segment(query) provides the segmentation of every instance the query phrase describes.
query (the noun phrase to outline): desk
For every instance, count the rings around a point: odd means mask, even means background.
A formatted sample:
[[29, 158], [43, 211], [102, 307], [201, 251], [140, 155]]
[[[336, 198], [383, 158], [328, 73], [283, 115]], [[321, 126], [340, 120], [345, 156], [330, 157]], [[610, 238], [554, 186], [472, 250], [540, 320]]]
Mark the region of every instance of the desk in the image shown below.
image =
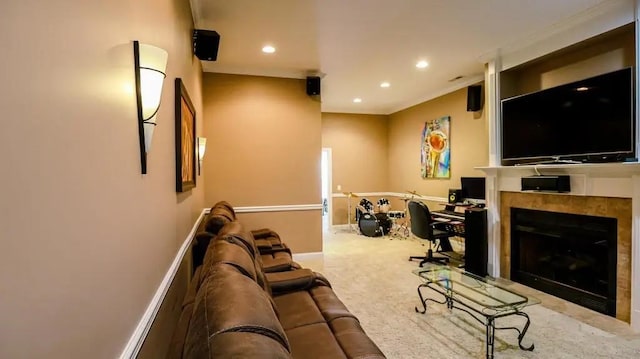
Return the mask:
[[465, 212], [460, 212], [453, 210], [449, 210], [448, 209], [431, 212], [434, 222], [439, 222], [441, 223], [437, 226], [459, 237], [465, 237]]
[[[494, 358], [494, 350], [495, 330], [508, 329], [518, 331], [518, 344], [521, 350], [534, 351], [534, 345], [523, 346], [522, 342], [531, 322], [529, 316], [522, 310], [527, 306], [539, 303], [537, 299], [527, 297], [510, 289], [506, 289], [490, 278], [477, 276], [470, 273], [446, 266], [434, 265], [416, 269], [412, 272], [418, 276], [425, 282], [419, 285], [417, 289], [423, 309], [415, 307], [415, 311], [425, 315], [427, 309], [426, 302], [431, 301], [447, 305], [448, 310], [458, 309], [467, 313], [486, 327], [486, 358]], [[514, 327], [496, 327], [495, 323], [497, 319], [513, 315], [524, 317], [526, 321], [521, 329]], [[444, 296], [444, 300], [440, 301], [424, 297], [421, 288], [428, 288]]]

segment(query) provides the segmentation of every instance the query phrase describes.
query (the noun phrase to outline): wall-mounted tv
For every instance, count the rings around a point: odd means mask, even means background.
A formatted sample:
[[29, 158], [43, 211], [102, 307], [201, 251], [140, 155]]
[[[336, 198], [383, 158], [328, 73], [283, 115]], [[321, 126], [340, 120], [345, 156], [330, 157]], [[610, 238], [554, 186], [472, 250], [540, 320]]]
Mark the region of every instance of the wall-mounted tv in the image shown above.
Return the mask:
[[501, 125], [502, 165], [547, 163], [619, 162], [636, 157], [635, 144], [635, 130], [633, 68], [626, 68], [579, 81], [535, 92], [502, 100], [501, 105], [502, 120]]

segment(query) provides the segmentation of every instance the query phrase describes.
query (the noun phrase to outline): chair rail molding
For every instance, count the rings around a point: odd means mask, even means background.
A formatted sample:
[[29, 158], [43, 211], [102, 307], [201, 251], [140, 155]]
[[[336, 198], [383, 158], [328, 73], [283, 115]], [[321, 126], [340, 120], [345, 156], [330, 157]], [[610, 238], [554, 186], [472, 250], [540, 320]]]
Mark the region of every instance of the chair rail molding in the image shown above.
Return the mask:
[[322, 210], [323, 207], [321, 203], [319, 204], [304, 204], [282, 205], [256, 206], [248, 206], [234, 207], [235, 213], [248, 213], [271, 212], [301, 211]]
[[[373, 197], [393, 197], [404, 198], [412, 196], [408, 193], [397, 192], [352, 192], [360, 197], [364, 197], [368, 196]], [[436, 202], [448, 203], [448, 198], [444, 197], [426, 196], [418, 195], [413, 196], [416, 199], [431, 201]], [[348, 198], [344, 193], [332, 193], [331, 196], [333, 198]]]
[[120, 359], [132, 359], [136, 358], [157, 315], [159, 310], [174, 279], [181, 263], [195, 236], [197, 229], [205, 214], [210, 210], [205, 208], [201, 213], [177, 253], [172, 263], [141, 318], [133, 333], [120, 356]]

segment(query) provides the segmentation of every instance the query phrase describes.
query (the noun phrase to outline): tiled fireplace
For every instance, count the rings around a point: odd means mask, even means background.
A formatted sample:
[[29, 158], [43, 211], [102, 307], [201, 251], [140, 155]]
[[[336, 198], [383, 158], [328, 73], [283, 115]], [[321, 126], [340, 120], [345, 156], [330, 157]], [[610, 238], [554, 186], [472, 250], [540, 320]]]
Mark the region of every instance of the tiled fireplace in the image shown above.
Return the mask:
[[[543, 233], [541, 237], [546, 246], [561, 246], [560, 252], [571, 254], [567, 257], [578, 257], [595, 262], [606, 262], [610, 258], [615, 264], [612, 270], [610, 296], [615, 303], [609, 303], [609, 308], [613, 308], [610, 314], [623, 321], [630, 322], [631, 310], [631, 287], [632, 199], [594, 196], [580, 196], [560, 194], [499, 191], [500, 215], [500, 277], [511, 278], [512, 265], [528, 259], [531, 263], [531, 253], [517, 258], [512, 258], [512, 214], [518, 213], [526, 219], [522, 227], [527, 232], [535, 233], [527, 219], [538, 216], [544, 221], [559, 221], [559, 225], [566, 227], [557, 230], [549, 229], [552, 233]], [[549, 271], [545, 269], [534, 275], [525, 274], [515, 279], [532, 286], [555, 295], [563, 296], [547, 285], [555, 280], [566, 289], [580, 288], [580, 280], [584, 288], [574, 290], [565, 298], [596, 310], [607, 303], [590, 303], [591, 300], [606, 296], [607, 288], [596, 288], [591, 286], [597, 279], [593, 277], [593, 283], [579, 278], [567, 278], [557, 273], [567, 272], [567, 268], [574, 268], [576, 264], [568, 264], [566, 268], [562, 268], [549, 276], [559, 276], [553, 280], [546, 279], [538, 275]], [[567, 231], [567, 221], [574, 217], [579, 223], [578, 234], [585, 226], [590, 226], [589, 219], [593, 222], [593, 231], [609, 231], [614, 227], [616, 232], [607, 237], [605, 232], [602, 241], [608, 241], [614, 252], [608, 254], [604, 253], [600, 256], [591, 249], [594, 258], [585, 254], [578, 254], [570, 246], [582, 246], [577, 242], [561, 245], [557, 242], [561, 240], [559, 233]], [[547, 214], [559, 213], [557, 220]], [[592, 233], [584, 232], [586, 237], [590, 237]], [[581, 235], [572, 235], [577, 241]], [[609, 226], [598, 227], [600, 222]], [[524, 209], [521, 213], [513, 209]], [[590, 217], [570, 216], [572, 215], [582, 215]], [[589, 291], [598, 292], [593, 296]], [[533, 237], [530, 233], [525, 238]], [[543, 258], [537, 261], [548, 260]], [[532, 248], [528, 251], [536, 251]], [[549, 253], [543, 253], [544, 257]], [[607, 282], [605, 278], [601, 282]]]

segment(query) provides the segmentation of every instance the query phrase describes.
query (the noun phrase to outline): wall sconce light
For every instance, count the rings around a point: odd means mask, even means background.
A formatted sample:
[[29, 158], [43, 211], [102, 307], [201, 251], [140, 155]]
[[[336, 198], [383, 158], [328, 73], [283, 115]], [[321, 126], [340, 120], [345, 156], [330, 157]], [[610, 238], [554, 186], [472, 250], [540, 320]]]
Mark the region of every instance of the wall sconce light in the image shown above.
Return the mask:
[[141, 44], [137, 41], [133, 41], [134, 53], [134, 61], [139, 134], [140, 142], [141, 164], [142, 174], [147, 174], [146, 163], [146, 154], [150, 151], [152, 137], [156, 124], [156, 117], [160, 104], [163, 82], [165, 78], [165, 73], [168, 55], [166, 51], [157, 47], [145, 44]]
[[198, 160], [199, 158], [198, 167], [198, 175], [202, 174], [201, 173], [202, 162], [203, 160], [206, 148], [206, 143], [207, 139], [203, 137], [198, 137]]

